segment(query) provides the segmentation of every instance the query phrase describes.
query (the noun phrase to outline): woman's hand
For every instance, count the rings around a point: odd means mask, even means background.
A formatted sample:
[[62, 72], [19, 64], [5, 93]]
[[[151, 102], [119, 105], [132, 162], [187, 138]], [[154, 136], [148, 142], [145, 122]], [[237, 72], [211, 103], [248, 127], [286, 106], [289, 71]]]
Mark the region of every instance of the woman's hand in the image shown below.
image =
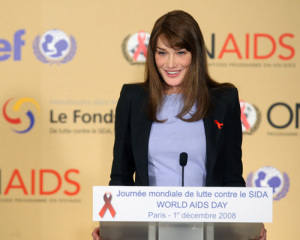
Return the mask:
[[267, 236], [265, 235], [267, 235], [267, 231], [264, 226], [263, 224], [260, 235], [260, 240], [266, 240]]
[[100, 240], [100, 238], [99, 227], [98, 227], [94, 229], [91, 235], [92, 235], [93, 239], [94, 240]]

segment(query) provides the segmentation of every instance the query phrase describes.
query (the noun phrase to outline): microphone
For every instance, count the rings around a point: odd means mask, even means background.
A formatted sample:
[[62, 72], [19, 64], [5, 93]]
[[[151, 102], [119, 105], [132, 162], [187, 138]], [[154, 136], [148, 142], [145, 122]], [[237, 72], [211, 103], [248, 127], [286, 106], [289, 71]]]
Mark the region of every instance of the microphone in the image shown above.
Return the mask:
[[188, 158], [188, 154], [185, 152], [184, 152], [180, 153], [179, 161], [181, 167], [182, 165], [182, 186], [184, 186], [184, 167], [186, 166]]

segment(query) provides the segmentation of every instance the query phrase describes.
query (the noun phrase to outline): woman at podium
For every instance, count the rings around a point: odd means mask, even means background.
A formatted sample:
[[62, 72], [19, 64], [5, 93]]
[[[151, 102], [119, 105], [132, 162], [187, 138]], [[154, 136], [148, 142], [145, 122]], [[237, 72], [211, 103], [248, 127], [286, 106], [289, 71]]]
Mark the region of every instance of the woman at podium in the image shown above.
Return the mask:
[[[194, 18], [186, 12], [180, 11], [173, 11], [164, 15], [157, 20], [152, 30], [147, 51], [145, 70], [145, 81], [141, 83], [123, 85], [116, 110], [114, 155], [109, 185], [146, 186], [181, 186], [182, 180], [180, 155], [184, 153], [185, 174], [184, 179], [185, 186], [245, 186], [245, 182], [242, 176], [242, 153], [241, 149], [242, 139], [239, 98], [237, 89], [231, 83], [219, 83], [212, 79], [208, 72], [205, 43], [200, 29]], [[94, 239], [99, 239], [99, 229], [95, 229], [93, 234]], [[262, 229], [261, 239], [266, 239], [266, 230]]]

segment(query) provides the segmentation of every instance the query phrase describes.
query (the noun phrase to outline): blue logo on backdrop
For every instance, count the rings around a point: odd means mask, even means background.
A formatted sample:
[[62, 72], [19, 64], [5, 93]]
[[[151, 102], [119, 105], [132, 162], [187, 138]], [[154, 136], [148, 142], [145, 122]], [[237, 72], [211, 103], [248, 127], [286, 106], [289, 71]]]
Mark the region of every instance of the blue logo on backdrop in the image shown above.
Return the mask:
[[275, 168], [271, 166], [266, 166], [259, 169], [253, 174], [253, 172], [250, 173], [247, 178], [247, 187], [269, 187], [273, 188], [273, 199], [276, 200], [280, 200], [280, 199], [285, 197], [289, 189], [290, 183], [289, 177], [288, 176], [285, 172], [281, 173], [280, 172], [280, 171]]
[[26, 30], [22, 29], [15, 32], [13, 37], [13, 41], [10, 41], [6, 39], [0, 39], [0, 61], [4, 61], [8, 60], [11, 56], [12, 54], [14, 62], [15, 61], [20, 61], [21, 59], [21, 47], [25, 45], [25, 40], [23, 40], [23, 35], [25, 35], [25, 31]]
[[53, 63], [59, 64], [62, 63], [66, 63], [73, 59], [73, 58], [76, 53], [77, 47], [75, 39], [72, 35], [68, 36], [65, 32], [57, 29], [46, 31], [41, 38], [39, 34], [35, 39], [33, 43], [33, 47], [35, 55], [36, 55], [37, 59], [44, 63], [54, 64]]

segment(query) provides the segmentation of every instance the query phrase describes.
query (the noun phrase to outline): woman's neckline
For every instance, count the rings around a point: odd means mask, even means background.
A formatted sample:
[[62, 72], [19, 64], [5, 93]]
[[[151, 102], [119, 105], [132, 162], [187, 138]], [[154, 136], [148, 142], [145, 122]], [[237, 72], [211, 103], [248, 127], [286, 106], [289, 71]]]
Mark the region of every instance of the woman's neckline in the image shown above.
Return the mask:
[[163, 95], [167, 97], [170, 96], [179, 96], [184, 94], [181, 93], [174, 93], [170, 94], [165, 94]]

